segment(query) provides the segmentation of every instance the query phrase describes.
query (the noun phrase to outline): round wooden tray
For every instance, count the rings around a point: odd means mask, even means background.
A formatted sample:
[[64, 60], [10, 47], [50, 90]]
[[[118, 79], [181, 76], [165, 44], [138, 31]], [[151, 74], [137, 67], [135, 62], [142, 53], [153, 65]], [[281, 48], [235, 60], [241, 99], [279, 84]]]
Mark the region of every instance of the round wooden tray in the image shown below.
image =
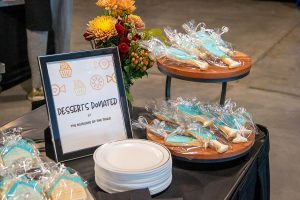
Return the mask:
[[237, 61], [240, 61], [242, 65], [236, 68], [231, 69], [214, 66], [210, 65], [207, 70], [203, 71], [196, 67], [186, 64], [182, 64], [173, 61], [165, 57], [161, 58], [157, 60], [158, 67], [161, 72], [169, 76], [185, 80], [190, 79], [197, 81], [201, 81], [205, 82], [206, 79], [209, 82], [213, 82], [213, 80], [218, 80], [219, 83], [219, 79], [229, 79], [236, 80], [241, 78], [245, 76], [249, 73], [251, 68], [252, 62], [251, 58], [245, 54], [237, 51], [233, 59]]
[[212, 149], [208, 148], [204, 149], [205, 148], [195, 148], [190, 146], [178, 147], [167, 145], [165, 143], [163, 138], [159, 137], [151, 132], [147, 130], [147, 139], [148, 139], [163, 145], [167, 147], [170, 151], [173, 157], [178, 158], [176, 159], [193, 162], [207, 163], [211, 162], [212, 163], [223, 162], [236, 159], [241, 157], [248, 153], [252, 146], [253, 146], [255, 139], [255, 134], [251, 134], [248, 138], [248, 142], [244, 143], [234, 144], [232, 142], [230, 149], [224, 153], [219, 153]]

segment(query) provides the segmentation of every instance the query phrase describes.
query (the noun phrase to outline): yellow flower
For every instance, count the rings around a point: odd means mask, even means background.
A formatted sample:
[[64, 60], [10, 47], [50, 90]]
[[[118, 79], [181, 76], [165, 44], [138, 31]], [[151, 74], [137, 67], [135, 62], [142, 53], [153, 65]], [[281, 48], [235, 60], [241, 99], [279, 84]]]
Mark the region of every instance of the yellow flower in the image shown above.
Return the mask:
[[131, 14], [132, 15], [128, 15], [128, 23], [133, 24], [136, 29], [144, 29], [145, 27], [145, 25], [141, 18], [139, 16]]
[[98, 6], [103, 8], [107, 10], [111, 10], [116, 8], [117, 6], [117, 0], [97, 0], [99, 1], [95, 4]]
[[112, 37], [113, 36], [117, 35], [117, 32], [115, 28], [115, 25], [117, 21], [114, 17], [108, 16], [99, 16], [93, 19], [94, 20], [89, 21], [87, 31], [95, 36], [96, 40], [100, 40], [104, 41]]
[[124, 11], [127, 14], [131, 14], [136, 8], [134, 4], [135, 4], [135, 1], [133, 0], [118, 0], [117, 6], [118, 5], [117, 9], [120, 10]]

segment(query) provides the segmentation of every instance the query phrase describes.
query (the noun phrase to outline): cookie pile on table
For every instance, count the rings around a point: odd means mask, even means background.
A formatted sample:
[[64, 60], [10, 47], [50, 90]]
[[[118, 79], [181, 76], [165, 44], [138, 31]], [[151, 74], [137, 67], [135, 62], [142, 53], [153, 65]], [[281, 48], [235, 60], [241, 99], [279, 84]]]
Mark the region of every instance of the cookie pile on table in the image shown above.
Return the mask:
[[48, 199], [55, 200], [85, 200], [90, 199], [87, 187], [87, 182], [80, 177], [76, 171], [59, 163], [50, 162], [44, 161], [36, 147], [34, 142], [21, 137], [22, 130], [19, 128], [15, 128], [3, 132], [0, 138], [0, 199], [7, 200], [13, 199], [44, 200]]

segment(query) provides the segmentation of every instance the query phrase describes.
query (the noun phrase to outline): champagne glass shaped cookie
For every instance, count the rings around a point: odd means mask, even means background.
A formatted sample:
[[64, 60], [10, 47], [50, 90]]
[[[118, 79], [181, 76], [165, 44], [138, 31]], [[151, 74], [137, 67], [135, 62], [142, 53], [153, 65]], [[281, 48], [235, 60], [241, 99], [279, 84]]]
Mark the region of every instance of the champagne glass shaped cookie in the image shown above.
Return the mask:
[[171, 124], [177, 125], [176, 117], [175, 116], [175, 111], [172, 105], [169, 101], [162, 101], [160, 105], [155, 101], [150, 101], [152, 102], [147, 102], [145, 109], [149, 112], [153, 114], [153, 116], [154, 116], [161, 121], [163, 121], [167, 122]]
[[201, 147], [205, 147], [205, 144], [200, 140], [199, 140], [192, 136], [186, 133], [186, 129], [182, 127], [179, 127], [171, 133], [166, 137], [165, 138], [165, 144], [171, 146], [177, 147], [188, 146]]
[[167, 37], [173, 46], [177, 48], [187, 52], [192, 55], [194, 55], [205, 61], [203, 61], [203, 66], [205, 67], [200, 69], [202, 70], [206, 70], [208, 67], [208, 63], [206, 62], [208, 59], [208, 57], [205, 52], [198, 48], [194, 40], [196, 40], [195, 39], [186, 34], [178, 33], [175, 29], [173, 30], [169, 27], [164, 28], [164, 30]]
[[140, 115], [137, 121], [137, 122], [132, 123], [132, 127], [133, 126], [140, 128], [144, 128], [150, 131], [156, 135], [163, 138], [167, 137], [169, 133], [170, 133], [175, 130], [178, 126], [173, 124], [167, 124], [166, 122], [155, 119], [149, 124], [146, 118]]
[[[196, 27], [194, 21], [189, 22], [182, 25], [183, 29], [191, 36], [195, 38], [197, 42], [197, 45], [202, 48], [211, 56], [221, 60], [222, 61], [226, 64], [227, 64], [229, 68], [235, 68], [241, 66], [241, 63], [234, 60], [229, 56], [233, 56], [233, 51], [228, 48], [228, 46], [225, 41], [222, 40], [221, 35], [226, 32], [228, 32], [228, 28], [226, 27], [222, 27], [221, 31], [215, 31], [211, 29], [206, 29], [206, 25], [203, 23], [199, 23]], [[200, 26], [200, 30], [196, 30], [199, 28]]]
[[197, 123], [193, 123], [189, 125], [188, 132], [190, 134], [197, 139], [201, 141], [207, 146], [211, 148], [216, 150], [218, 153], [222, 153], [226, 152], [229, 148], [229, 146], [218, 141], [216, 136], [210, 131], [206, 128], [202, 127]]
[[156, 38], [152, 38], [149, 40], [140, 42], [141, 46], [149, 50], [155, 58], [159, 58], [166, 57], [173, 61], [190, 65], [198, 67], [202, 70], [206, 70], [207, 68], [207, 63], [198, 59], [198, 57], [194, 55], [192, 55], [182, 50], [172, 47], [166, 46], [163, 42]]
[[207, 116], [199, 109], [199, 105], [200, 103], [195, 100], [184, 100], [180, 96], [174, 104], [176, 104], [173, 106], [175, 106], [179, 113], [181, 113], [187, 118], [194, 122], [201, 122], [204, 127], [210, 126], [213, 123], [214, 119]]
[[239, 131], [240, 130], [235, 128], [237, 127], [232, 126], [231, 127], [229, 123], [228, 125], [224, 119], [223, 120], [223, 115], [224, 113], [219, 111], [220, 106], [204, 105], [203, 104], [200, 108], [205, 114], [205, 115], [215, 119], [214, 120], [213, 125], [222, 132], [225, 137], [229, 140], [234, 143], [243, 143], [248, 141], [247, 138], [243, 137]]

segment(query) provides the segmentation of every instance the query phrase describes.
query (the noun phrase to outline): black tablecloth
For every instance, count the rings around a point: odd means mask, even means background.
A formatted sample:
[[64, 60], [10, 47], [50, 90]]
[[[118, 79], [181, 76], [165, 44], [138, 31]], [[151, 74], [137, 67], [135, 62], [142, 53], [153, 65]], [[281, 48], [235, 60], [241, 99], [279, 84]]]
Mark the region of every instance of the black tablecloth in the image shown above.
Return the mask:
[[[269, 136], [268, 131], [265, 127], [258, 125], [260, 130], [256, 137], [255, 143], [249, 154], [242, 158], [230, 162], [215, 164], [195, 164], [173, 160], [173, 179], [169, 188], [163, 192], [153, 197], [154, 199], [171, 198], [195, 199], [199, 200], [204, 199], [211, 199], [215, 200], [220, 199], [253, 199], [257, 200], [262, 199], [269, 199], [270, 195], [269, 156]], [[28, 137], [34, 139], [42, 139], [44, 130], [48, 127], [48, 120], [45, 107], [44, 106], [29, 113], [18, 119], [3, 126], [2, 129], [19, 126], [24, 127], [24, 137]], [[88, 181], [92, 193], [97, 194], [100, 190], [95, 183], [94, 178], [94, 165], [92, 157], [88, 157], [66, 162], [66, 165], [71, 167], [78, 171], [84, 179]], [[140, 130], [134, 130], [135, 137], [141, 138], [145, 137], [145, 132]], [[143, 109], [134, 108], [134, 120], [139, 113], [143, 112]]]

